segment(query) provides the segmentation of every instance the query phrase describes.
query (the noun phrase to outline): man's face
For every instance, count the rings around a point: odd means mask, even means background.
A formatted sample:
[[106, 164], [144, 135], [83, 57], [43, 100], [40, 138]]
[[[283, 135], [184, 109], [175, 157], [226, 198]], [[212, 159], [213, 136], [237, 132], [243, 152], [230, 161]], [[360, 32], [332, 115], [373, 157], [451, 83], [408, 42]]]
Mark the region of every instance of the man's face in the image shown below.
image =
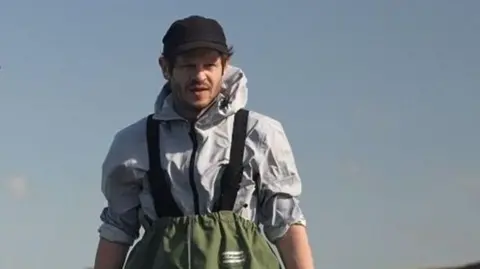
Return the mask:
[[[171, 86], [172, 92], [178, 101], [180, 101], [185, 108], [199, 111], [207, 107], [217, 96], [221, 90], [221, 86], [224, 66], [220, 53], [214, 50], [204, 49], [196, 49], [180, 55], [176, 57], [175, 62], [171, 71], [167, 76]], [[165, 70], [166, 64], [161, 64], [165, 75]]]

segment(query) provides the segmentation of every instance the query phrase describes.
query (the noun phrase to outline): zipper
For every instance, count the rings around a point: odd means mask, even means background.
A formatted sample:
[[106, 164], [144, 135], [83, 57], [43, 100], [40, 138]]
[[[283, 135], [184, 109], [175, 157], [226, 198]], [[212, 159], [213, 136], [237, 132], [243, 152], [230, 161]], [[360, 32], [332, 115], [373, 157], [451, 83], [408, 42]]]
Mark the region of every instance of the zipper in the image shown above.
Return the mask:
[[198, 146], [198, 142], [196, 136], [195, 127], [195, 123], [193, 122], [190, 126], [190, 130], [189, 135], [193, 144], [192, 152], [190, 157], [189, 170], [189, 182], [192, 190], [194, 202], [194, 207], [195, 213], [196, 215], [200, 214], [199, 203], [199, 196], [198, 191], [196, 187], [194, 175], [195, 175], [195, 167], [196, 155]]

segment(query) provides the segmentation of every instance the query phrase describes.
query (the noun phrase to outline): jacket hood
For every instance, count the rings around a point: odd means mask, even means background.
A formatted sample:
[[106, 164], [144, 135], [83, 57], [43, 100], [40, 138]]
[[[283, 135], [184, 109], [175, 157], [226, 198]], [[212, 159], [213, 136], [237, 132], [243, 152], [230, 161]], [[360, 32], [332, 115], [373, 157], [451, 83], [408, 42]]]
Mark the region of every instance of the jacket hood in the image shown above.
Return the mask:
[[[223, 77], [222, 88], [220, 93], [216, 100], [199, 118], [196, 123], [196, 126], [202, 128], [207, 128], [221, 120], [235, 113], [246, 106], [248, 92], [247, 83], [247, 79], [243, 71], [237, 67], [229, 65], [226, 69]], [[154, 108], [154, 118], [165, 121], [180, 120], [185, 120], [173, 110], [171, 90], [167, 83], [163, 87], [156, 100]]]

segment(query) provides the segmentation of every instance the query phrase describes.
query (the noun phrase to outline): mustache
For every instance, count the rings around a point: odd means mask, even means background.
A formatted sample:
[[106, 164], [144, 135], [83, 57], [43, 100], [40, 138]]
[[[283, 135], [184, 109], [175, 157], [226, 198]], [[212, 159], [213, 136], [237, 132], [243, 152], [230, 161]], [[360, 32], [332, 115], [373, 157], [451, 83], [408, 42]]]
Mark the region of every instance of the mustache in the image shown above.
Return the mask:
[[202, 81], [204, 82], [200, 81], [194, 80], [188, 84], [188, 88], [209, 88], [211, 87], [209, 83]]

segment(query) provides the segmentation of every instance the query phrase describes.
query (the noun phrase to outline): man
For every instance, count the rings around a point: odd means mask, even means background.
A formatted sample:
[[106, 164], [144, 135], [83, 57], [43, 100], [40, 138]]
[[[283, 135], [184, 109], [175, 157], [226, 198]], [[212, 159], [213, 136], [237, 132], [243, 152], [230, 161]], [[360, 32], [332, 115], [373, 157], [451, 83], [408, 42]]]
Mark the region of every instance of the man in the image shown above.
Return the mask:
[[[298, 198], [301, 192], [301, 183], [290, 146], [280, 123], [261, 114], [245, 110], [247, 96], [246, 77], [241, 69], [228, 65], [233, 52], [227, 45], [223, 29], [217, 21], [199, 16], [192, 16], [173, 22], [163, 39], [163, 52], [159, 61], [166, 83], [156, 101], [154, 113], [125, 128], [116, 134], [103, 165], [102, 190], [108, 202], [101, 215], [103, 223], [99, 230], [100, 236], [94, 269], [121, 269], [126, 261], [125, 268], [151, 269], [156, 268], [273, 268], [279, 268], [280, 264], [256, 225], [262, 225], [267, 238], [276, 245], [286, 269], [313, 269], [313, 262], [305, 226], [305, 219], [299, 206]], [[145, 229], [145, 234], [126, 258], [129, 248], [138, 237], [141, 224]]]

